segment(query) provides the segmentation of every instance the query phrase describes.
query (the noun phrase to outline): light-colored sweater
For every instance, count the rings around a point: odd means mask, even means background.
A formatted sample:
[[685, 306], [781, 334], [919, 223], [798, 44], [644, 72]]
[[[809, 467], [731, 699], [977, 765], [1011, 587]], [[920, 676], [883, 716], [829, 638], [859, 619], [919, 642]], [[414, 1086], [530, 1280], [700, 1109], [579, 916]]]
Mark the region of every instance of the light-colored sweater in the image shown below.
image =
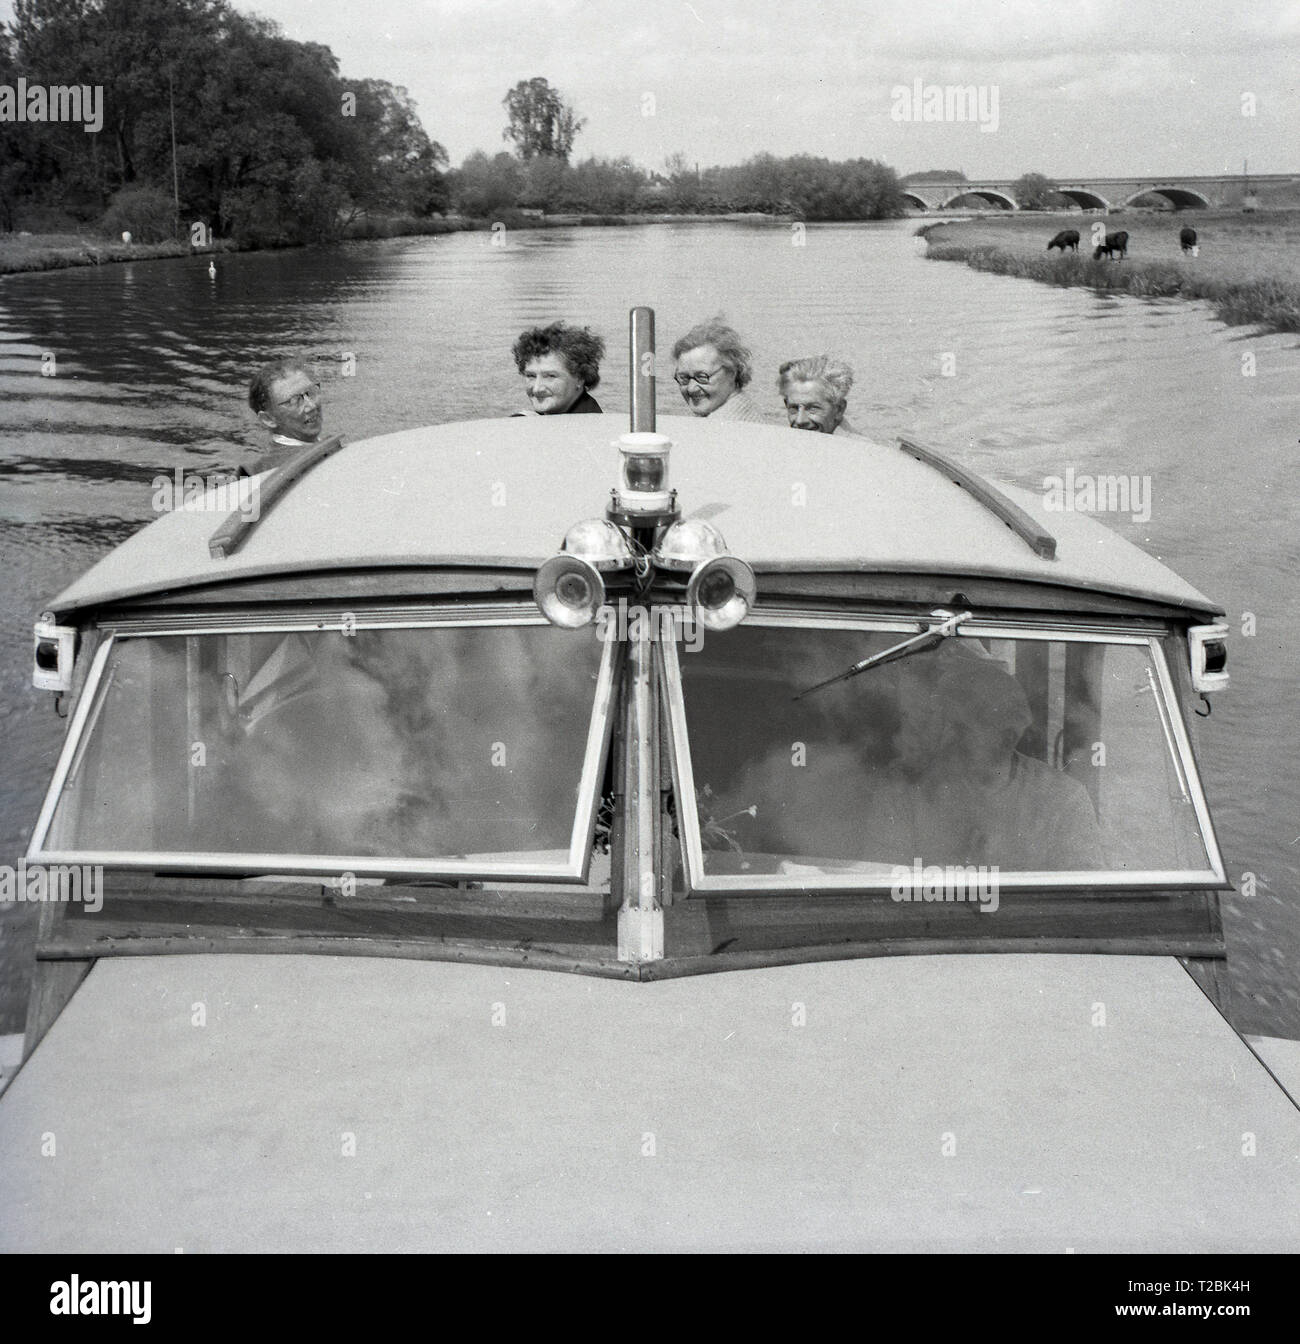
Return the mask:
[[711, 413], [710, 419], [739, 421], [769, 424], [773, 422], [763, 414], [751, 397], [743, 390], [738, 390], [720, 407]]

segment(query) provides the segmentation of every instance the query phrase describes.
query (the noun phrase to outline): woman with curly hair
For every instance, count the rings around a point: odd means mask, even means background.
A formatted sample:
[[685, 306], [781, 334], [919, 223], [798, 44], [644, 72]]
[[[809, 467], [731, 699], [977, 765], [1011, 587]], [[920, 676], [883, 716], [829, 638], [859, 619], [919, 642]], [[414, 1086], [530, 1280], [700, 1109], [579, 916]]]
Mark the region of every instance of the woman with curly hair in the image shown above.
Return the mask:
[[716, 317], [694, 327], [675, 343], [672, 354], [676, 363], [674, 378], [689, 409], [696, 416], [715, 416], [719, 419], [767, 423], [766, 418], [744, 390], [752, 375], [752, 355], [735, 330]]
[[601, 413], [601, 408], [589, 391], [600, 383], [599, 364], [605, 352], [603, 339], [586, 328], [577, 329], [557, 321], [549, 326], [533, 328], [520, 334], [511, 351], [517, 367], [524, 380], [524, 389], [533, 412], [542, 415], [573, 413]]

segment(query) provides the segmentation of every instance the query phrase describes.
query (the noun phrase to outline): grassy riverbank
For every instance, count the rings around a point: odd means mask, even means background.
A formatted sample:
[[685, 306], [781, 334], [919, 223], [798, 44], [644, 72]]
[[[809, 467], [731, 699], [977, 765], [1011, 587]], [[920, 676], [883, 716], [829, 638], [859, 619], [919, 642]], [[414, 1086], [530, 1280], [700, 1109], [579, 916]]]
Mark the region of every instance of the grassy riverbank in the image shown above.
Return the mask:
[[[188, 243], [167, 242], [154, 244], [111, 242], [97, 236], [70, 234], [16, 234], [0, 235], [0, 275], [150, 259], [184, 257], [193, 254]], [[211, 250], [222, 252], [235, 250], [231, 245], [219, 243]]]
[[[651, 213], [600, 216], [575, 214], [535, 216], [509, 209], [498, 219], [476, 219], [454, 216], [426, 219], [410, 217], [365, 217], [348, 226], [341, 241], [350, 242], [490, 230], [499, 224], [511, 230], [534, 230], [556, 228], [626, 226], [656, 223], [726, 223], [789, 222], [785, 217], [758, 213], [696, 214]], [[189, 257], [194, 251], [188, 243], [128, 244], [89, 234], [61, 233], [0, 233], [0, 275], [152, 259]], [[209, 251], [233, 252], [238, 250], [233, 243], [219, 240]]]
[[[1054, 215], [1019, 213], [1010, 216], [925, 225], [917, 232], [926, 238], [930, 259], [961, 261], [977, 269], [1064, 286], [1082, 286], [1146, 297], [1182, 297], [1210, 301], [1220, 319], [1229, 324], [1260, 324], [1274, 330], [1300, 332], [1300, 210], [1281, 210], [1244, 215], [1238, 212], [1186, 211], [1175, 213], [1070, 214]], [[1089, 240], [1092, 224], [1100, 219], [1108, 232], [1129, 232], [1128, 258], [1123, 261], [1093, 260]], [[1057, 231], [1076, 228], [1082, 236], [1078, 254], [1046, 251], [1047, 242]], [[1184, 225], [1197, 230], [1199, 256], [1183, 255], [1177, 235]]]

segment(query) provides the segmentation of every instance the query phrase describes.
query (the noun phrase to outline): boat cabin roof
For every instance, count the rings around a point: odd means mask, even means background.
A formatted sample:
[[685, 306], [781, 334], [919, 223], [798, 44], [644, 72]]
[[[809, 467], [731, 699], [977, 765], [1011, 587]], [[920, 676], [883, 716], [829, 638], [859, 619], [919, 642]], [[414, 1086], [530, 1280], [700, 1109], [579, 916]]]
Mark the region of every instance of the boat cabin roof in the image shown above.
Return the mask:
[[[224, 509], [213, 510], [213, 495], [165, 514], [104, 557], [50, 604], [60, 614], [235, 580], [404, 567], [532, 571], [559, 548], [566, 531], [580, 519], [602, 515], [620, 467], [615, 444], [627, 425], [623, 416], [608, 415], [491, 419], [414, 429], [352, 443], [312, 467], [266, 512], [240, 549], [223, 559], [210, 555], [209, 540], [236, 503], [228, 489]], [[751, 563], [763, 597], [763, 575], [796, 573], [958, 575], [1078, 590], [1152, 602], [1200, 614], [1217, 614], [1221, 609], [1155, 559], [1083, 513], [1047, 511], [1040, 494], [1007, 485], [996, 488], [1056, 540], [1055, 556], [1047, 559], [952, 475], [893, 446], [853, 437], [796, 434], [782, 427], [661, 416], [658, 430], [673, 441], [669, 471], [683, 517], [704, 517], [720, 530], [733, 554]]]

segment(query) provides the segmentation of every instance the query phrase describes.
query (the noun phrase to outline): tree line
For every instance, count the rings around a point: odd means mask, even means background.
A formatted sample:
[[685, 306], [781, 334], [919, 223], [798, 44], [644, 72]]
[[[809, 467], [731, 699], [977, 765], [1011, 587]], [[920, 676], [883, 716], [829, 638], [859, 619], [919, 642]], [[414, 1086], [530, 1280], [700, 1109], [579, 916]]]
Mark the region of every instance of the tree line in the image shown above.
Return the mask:
[[127, 229], [138, 243], [193, 236], [193, 226], [246, 247], [331, 240], [356, 229], [369, 217], [417, 222], [453, 213], [489, 219], [519, 211], [581, 214], [770, 212], [812, 220], [885, 218], [903, 214], [904, 203], [894, 170], [874, 161], [760, 154], [739, 165], [698, 168], [679, 153], [651, 172], [624, 157], [570, 160], [585, 120], [541, 77], [519, 82], [503, 99], [511, 152], [475, 152], [452, 171], [445, 149], [425, 132], [408, 91], [380, 79], [346, 79], [328, 46], [288, 39], [272, 21], [235, 11], [226, 0], [15, 0], [13, 22], [0, 26], [0, 85], [102, 87], [103, 129], [90, 135], [80, 123], [8, 120], [0, 128], [0, 230], [49, 227], [51, 219], [98, 227], [111, 235]]
[[183, 235], [196, 223], [248, 246], [294, 243], [336, 236], [351, 218], [371, 210], [425, 215], [446, 207], [446, 151], [426, 135], [407, 91], [378, 79], [345, 80], [329, 47], [290, 40], [271, 21], [237, 12], [224, 0], [16, 0], [13, 23], [0, 29], [0, 85], [102, 86], [103, 130], [91, 135], [78, 123], [8, 122], [0, 130], [0, 227], [12, 229], [18, 212], [39, 219], [42, 210], [114, 230], [119, 224], [144, 243]]
[[894, 170], [869, 159], [834, 161], [808, 155], [780, 157], [762, 153], [739, 165], [695, 168], [677, 154], [668, 160], [662, 172], [647, 172], [627, 158], [590, 158], [573, 165], [554, 155], [523, 160], [504, 152], [492, 156], [478, 150], [449, 175], [448, 188], [455, 209], [476, 217], [501, 215], [513, 210], [589, 214], [766, 212], [813, 220], [865, 220], [900, 216], [906, 208]]
[[698, 168], [681, 152], [671, 155], [660, 172], [648, 172], [625, 157], [569, 163], [574, 143], [585, 122], [545, 78], [520, 81], [502, 100], [509, 119], [502, 138], [514, 144], [515, 154], [475, 152], [449, 177], [448, 190], [455, 209], [478, 218], [520, 210], [560, 213], [626, 214], [640, 212], [697, 213], [759, 212], [785, 214], [815, 220], [884, 218], [902, 214], [904, 202], [894, 170], [866, 158], [837, 162], [807, 155], [780, 158], [762, 153], [737, 166]]

